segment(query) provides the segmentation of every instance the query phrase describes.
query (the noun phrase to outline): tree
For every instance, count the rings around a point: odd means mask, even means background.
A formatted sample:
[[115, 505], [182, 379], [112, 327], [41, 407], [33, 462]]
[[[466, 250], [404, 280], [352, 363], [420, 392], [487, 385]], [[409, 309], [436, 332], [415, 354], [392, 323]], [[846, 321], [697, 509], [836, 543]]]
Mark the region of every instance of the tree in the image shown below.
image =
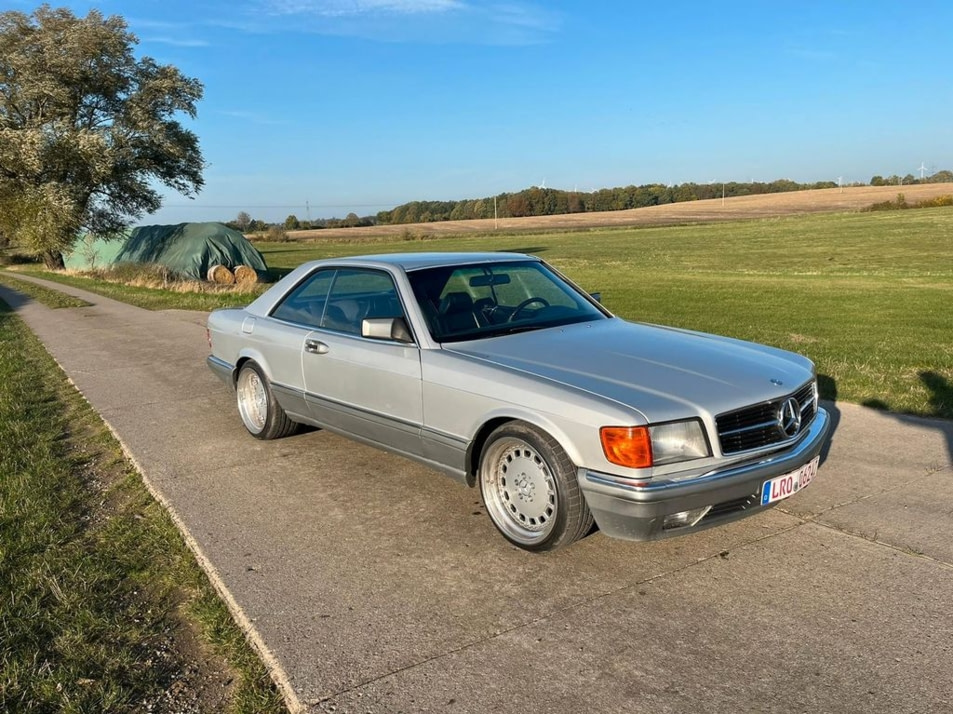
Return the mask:
[[235, 225], [237, 226], [238, 230], [244, 233], [247, 232], [252, 222], [251, 216], [246, 211], [240, 211], [235, 220]]
[[284, 230], [298, 230], [300, 226], [300, 222], [294, 214], [291, 214], [285, 219], [284, 224]]
[[196, 102], [202, 98], [202, 85], [169, 65], [159, 65], [150, 57], [134, 58], [133, 47], [138, 41], [120, 16], [105, 17], [94, 9], [84, 18], [77, 18], [67, 9], [42, 6], [29, 15], [16, 11], [0, 12], [0, 230], [19, 246], [42, 256], [48, 267], [63, 267], [62, 252], [72, 245], [80, 228], [102, 235], [114, 234], [145, 213], [153, 213], [162, 205], [157, 183], [191, 197], [201, 189], [203, 162], [196, 135], [183, 127], [175, 117], [183, 113], [194, 119]]

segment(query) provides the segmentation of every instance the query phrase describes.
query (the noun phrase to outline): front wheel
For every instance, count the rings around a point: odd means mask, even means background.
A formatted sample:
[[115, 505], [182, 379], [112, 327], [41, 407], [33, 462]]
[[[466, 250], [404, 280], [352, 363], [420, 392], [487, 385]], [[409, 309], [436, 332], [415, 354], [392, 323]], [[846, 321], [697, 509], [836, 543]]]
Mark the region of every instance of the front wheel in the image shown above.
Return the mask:
[[478, 476], [483, 502], [494, 525], [506, 539], [521, 548], [531, 551], [552, 550], [571, 543], [586, 535], [594, 521], [578, 486], [575, 466], [554, 438], [533, 426], [520, 422], [511, 422], [500, 427], [491, 434], [482, 450]]
[[260, 367], [255, 362], [246, 362], [240, 369], [236, 385], [237, 405], [243, 424], [253, 437], [264, 440], [275, 439], [290, 435], [296, 431], [298, 424], [290, 419], [275, 399], [270, 386]]

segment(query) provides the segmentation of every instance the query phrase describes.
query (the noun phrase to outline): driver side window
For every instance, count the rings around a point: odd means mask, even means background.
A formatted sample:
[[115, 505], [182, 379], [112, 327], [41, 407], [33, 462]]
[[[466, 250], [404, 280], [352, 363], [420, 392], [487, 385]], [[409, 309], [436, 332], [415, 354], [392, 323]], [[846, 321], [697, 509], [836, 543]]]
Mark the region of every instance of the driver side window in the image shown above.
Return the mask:
[[404, 317], [404, 311], [397, 294], [396, 288], [390, 275], [378, 270], [346, 268], [337, 270], [328, 296], [327, 305], [321, 327], [339, 332], [360, 336], [362, 332], [362, 321], [367, 318], [391, 318]]

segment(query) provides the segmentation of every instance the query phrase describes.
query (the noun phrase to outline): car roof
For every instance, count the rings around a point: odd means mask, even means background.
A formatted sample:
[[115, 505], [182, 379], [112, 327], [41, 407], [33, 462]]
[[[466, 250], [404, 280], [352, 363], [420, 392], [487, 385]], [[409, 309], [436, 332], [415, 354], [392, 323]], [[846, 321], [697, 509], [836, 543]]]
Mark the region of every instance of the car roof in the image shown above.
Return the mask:
[[497, 263], [518, 260], [539, 260], [538, 258], [519, 253], [503, 252], [425, 252], [423, 253], [398, 253], [347, 257], [314, 261], [312, 265], [396, 266], [407, 272], [428, 268], [493, 262]]

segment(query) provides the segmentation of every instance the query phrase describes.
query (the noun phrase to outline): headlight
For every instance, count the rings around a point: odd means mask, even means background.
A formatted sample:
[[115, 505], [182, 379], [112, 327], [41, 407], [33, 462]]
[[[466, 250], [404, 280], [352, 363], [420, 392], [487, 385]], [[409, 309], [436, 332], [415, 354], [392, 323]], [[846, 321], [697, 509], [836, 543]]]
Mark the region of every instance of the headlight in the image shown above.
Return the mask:
[[654, 465], [661, 465], [708, 457], [711, 452], [701, 422], [697, 420], [689, 420], [653, 426], [649, 427], [651, 438]]
[[644, 468], [686, 461], [710, 456], [710, 449], [701, 422], [695, 419], [658, 425], [634, 427], [603, 427], [600, 431], [600, 438], [606, 458], [612, 463], [631, 468]]

